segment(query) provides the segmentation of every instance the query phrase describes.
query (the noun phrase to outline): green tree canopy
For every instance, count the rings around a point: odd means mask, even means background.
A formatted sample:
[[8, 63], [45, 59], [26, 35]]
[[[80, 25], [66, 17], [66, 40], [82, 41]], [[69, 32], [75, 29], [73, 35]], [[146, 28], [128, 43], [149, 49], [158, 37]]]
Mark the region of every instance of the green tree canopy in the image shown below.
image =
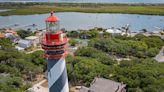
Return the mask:
[[76, 52], [75, 54], [78, 56], [89, 57], [97, 59], [97, 61], [101, 62], [102, 63], [107, 65], [111, 65], [117, 62], [115, 61], [109, 56], [105, 53], [101, 51], [91, 47], [81, 47], [83, 48], [79, 48]]
[[13, 47], [11, 40], [7, 38], [1, 38], [0, 41], [0, 49], [7, 49], [5, 50], [10, 49], [10, 50], [14, 48]]
[[32, 31], [26, 30], [18, 30], [17, 32], [20, 37], [24, 39], [26, 37], [34, 35]]
[[158, 48], [162, 48], [160, 47], [164, 45], [164, 41], [159, 37], [155, 36], [148, 36], [150, 37], [146, 37], [140, 40], [144, 42], [148, 45], [149, 48], [156, 48], [154, 47]]

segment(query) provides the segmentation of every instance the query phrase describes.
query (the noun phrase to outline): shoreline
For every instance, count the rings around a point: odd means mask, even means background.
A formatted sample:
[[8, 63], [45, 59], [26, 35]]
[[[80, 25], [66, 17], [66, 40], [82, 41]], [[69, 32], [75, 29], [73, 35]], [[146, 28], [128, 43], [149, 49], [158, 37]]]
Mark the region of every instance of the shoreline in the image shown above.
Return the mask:
[[[97, 3], [99, 4], [91, 3], [27, 3], [23, 4], [17, 3], [0, 3], [0, 9], [12, 9], [11, 11], [1, 12], [0, 11], [0, 16], [20, 15], [24, 15], [39, 14], [43, 14], [51, 12], [49, 11], [62, 12], [73, 12], [90, 13], [108, 13], [125, 14], [131, 14], [148, 15], [153, 15], [164, 16], [164, 4], [129, 4], [107, 4]], [[12, 4], [12, 6], [9, 5]]]

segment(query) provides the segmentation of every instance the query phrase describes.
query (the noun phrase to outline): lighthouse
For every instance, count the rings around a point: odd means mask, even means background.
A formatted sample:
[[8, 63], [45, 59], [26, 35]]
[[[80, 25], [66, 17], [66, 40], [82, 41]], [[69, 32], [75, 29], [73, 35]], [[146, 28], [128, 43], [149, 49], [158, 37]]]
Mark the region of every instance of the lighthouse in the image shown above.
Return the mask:
[[44, 50], [45, 51], [44, 56], [45, 57], [47, 62], [48, 76], [48, 82], [49, 92], [69, 92], [68, 80], [66, 66], [65, 57], [67, 54], [66, 49], [66, 45], [68, 41], [68, 39], [63, 31], [60, 30], [59, 25], [59, 18], [52, 14], [54, 13], [52, 11], [51, 14], [45, 21], [46, 23], [46, 31], [43, 35], [42, 40], [41, 38], [41, 43], [42, 47]]

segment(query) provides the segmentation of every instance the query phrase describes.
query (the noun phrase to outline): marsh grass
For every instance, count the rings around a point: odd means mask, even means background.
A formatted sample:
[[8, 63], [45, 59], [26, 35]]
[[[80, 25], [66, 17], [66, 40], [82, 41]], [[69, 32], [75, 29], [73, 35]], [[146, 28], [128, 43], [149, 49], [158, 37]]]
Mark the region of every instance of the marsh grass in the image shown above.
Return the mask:
[[[64, 4], [60, 4], [48, 5], [49, 4], [35, 5], [27, 6], [27, 5], [23, 7], [22, 5], [21, 8], [16, 8], [11, 11], [3, 12], [0, 13], [1, 16], [14, 15], [21, 15], [36, 14], [40, 14], [47, 13], [51, 11], [60, 12], [76, 12], [93, 13], [115, 13], [132, 14], [137, 14], [154, 15], [164, 15], [164, 5], [136, 5], [120, 4], [66, 4], [62, 3]], [[9, 6], [8, 8], [10, 8]]]

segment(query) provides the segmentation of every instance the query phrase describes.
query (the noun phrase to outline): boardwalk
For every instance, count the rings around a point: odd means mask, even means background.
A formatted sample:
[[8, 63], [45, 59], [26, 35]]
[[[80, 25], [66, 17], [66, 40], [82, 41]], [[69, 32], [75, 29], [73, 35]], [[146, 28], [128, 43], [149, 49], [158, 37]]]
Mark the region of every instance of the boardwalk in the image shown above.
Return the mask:
[[164, 62], [164, 45], [163, 47], [159, 53], [160, 54], [156, 55], [155, 60], [157, 60], [159, 62]]

